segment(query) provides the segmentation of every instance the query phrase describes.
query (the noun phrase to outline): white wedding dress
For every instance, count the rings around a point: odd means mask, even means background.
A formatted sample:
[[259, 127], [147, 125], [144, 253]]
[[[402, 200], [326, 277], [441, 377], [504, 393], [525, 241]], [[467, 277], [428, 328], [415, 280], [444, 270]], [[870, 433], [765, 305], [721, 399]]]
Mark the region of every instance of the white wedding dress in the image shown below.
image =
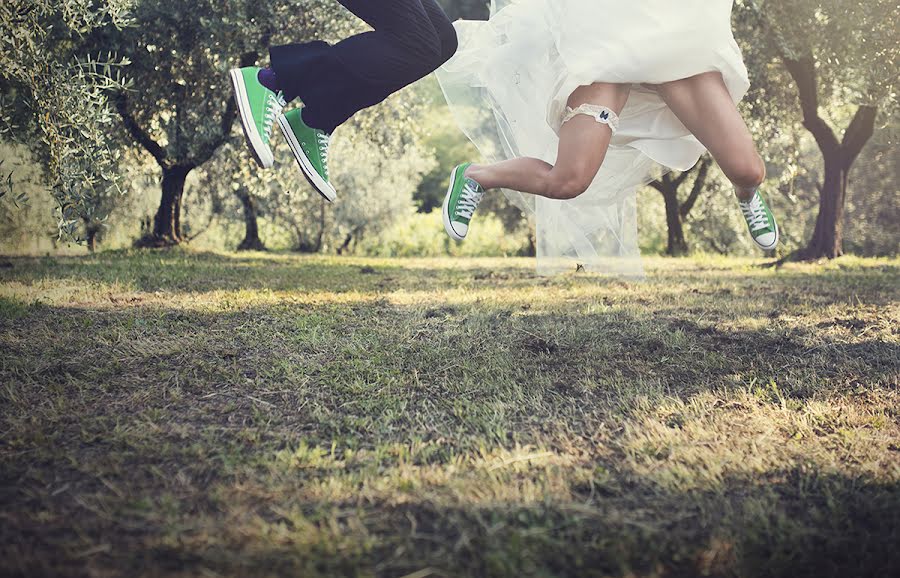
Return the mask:
[[711, 71], [720, 71], [735, 102], [741, 101], [749, 86], [747, 71], [731, 30], [732, 0], [493, 0], [489, 21], [456, 21], [460, 51], [436, 73], [444, 94], [461, 129], [489, 162], [528, 155], [555, 164], [559, 130], [569, 95], [578, 87], [596, 82], [625, 83], [634, 85], [604, 163], [590, 189], [575, 200], [557, 201], [505, 190], [513, 201], [535, 217], [539, 273], [550, 274], [582, 267], [598, 272], [633, 277], [643, 276], [638, 245], [635, 191], [662, 170], [688, 170], [705, 150], [648, 85], [681, 79]]

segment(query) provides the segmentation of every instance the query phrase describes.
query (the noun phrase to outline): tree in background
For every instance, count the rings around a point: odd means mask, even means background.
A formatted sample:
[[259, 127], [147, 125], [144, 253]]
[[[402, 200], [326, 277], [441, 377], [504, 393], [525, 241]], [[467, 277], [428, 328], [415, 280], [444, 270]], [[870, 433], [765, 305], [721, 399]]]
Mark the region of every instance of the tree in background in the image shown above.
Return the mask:
[[427, 213], [442, 206], [447, 187], [450, 172], [458, 164], [480, 158], [478, 151], [460, 130], [450, 114], [435, 82], [428, 81], [427, 92], [431, 100], [430, 110], [426, 111], [421, 120], [420, 125], [425, 133], [423, 144], [433, 151], [437, 162], [434, 168], [423, 176], [415, 195], [418, 212]]
[[188, 3], [169, 0], [145, 0], [133, 8], [134, 26], [123, 28], [107, 27], [91, 36], [88, 45], [98, 49], [110, 50], [130, 59], [129, 75], [134, 84], [130, 90], [120, 92], [116, 100], [116, 108], [125, 129], [135, 144], [151, 155], [161, 170], [161, 200], [150, 231], [138, 244], [146, 246], [159, 246], [176, 244], [182, 241], [181, 205], [186, 180], [191, 171], [205, 164], [230, 137], [236, 113], [227, 72], [232, 66], [253, 64], [262, 53], [271, 35], [270, 23], [276, 23], [274, 9], [269, 4], [245, 0], [200, 0]]
[[118, 155], [106, 137], [114, 118], [107, 99], [109, 92], [124, 87], [119, 70], [127, 62], [115, 59], [106, 49], [90, 52], [82, 49], [80, 38], [101, 26], [122, 31], [127, 25], [131, 0], [101, 0], [93, 3], [80, 0], [4, 0], [0, 5], [0, 132], [28, 145], [37, 160], [44, 168], [44, 178], [56, 203], [59, 236], [79, 240], [86, 239], [91, 250], [104, 221], [120, 192], [118, 185]]
[[240, 212], [244, 227], [244, 237], [236, 247], [237, 251], [266, 251], [266, 247], [260, 236], [259, 218], [264, 209], [261, 200], [266, 194], [255, 194], [254, 191], [264, 191], [267, 186], [266, 172], [260, 170], [247, 152], [247, 148], [242, 135], [233, 134], [229, 140], [219, 151], [214, 159], [205, 166], [200, 181], [200, 188], [208, 193], [215, 205], [214, 214], [230, 218], [224, 197], [231, 193], [241, 206], [234, 213]]
[[377, 235], [396, 221], [414, 211], [413, 195], [424, 174], [434, 166], [434, 156], [421, 142], [419, 119], [424, 113], [422, 101], [415, 89], [408, 89], [392, 96], [382, 104], [359, 113], [336, 131], [332, 146], [331, 176], [339, 196], [333, 204], [328, 204], [312, 189], [301, 175], [287, 146], [277, 139], [275, 148], [276, 170], [258, 173], [256, 177], [245, 181], [249, 192], [259, 205], [265, 208], [267, 217], [278, 227], [291, 231], [294, 249], [303, 252], [347, 252], [365, 235]]
[[273, 170], [262, 171], [251, 161], [242, 137], [236, 133], [199, 172], [199, 187], [213, 203], [226, 229], [239, 221], [244, 234], [237, 250], [264, 250], [269, 242], [274, 247], [289, 247], [302, 252], [346, 252], [352, 250], [363, 236], [377, 234], [414, 212], [413, 194], [422, 177], [434, 164], [434, 153], [422, 144], [422, 122], [425, 104], [420, 86], [393, 95], [378, 106], [362, 111], [336, 131], [332, 145], [331, 175], [339, 193], [334, 204], [327, 204], [308, 184], [300, 172], [286, 142], [277, 134], [272, 143], [276, 161]]
[[422, 178], [435, 164], [433, 155], [422, 146], [417, 129], [417, 121], [425, 112], [413, 91], [407, 91], [392, 99], [389, 106], [380, 106], [354, 119], [334, 145], [337, 170], [335, 180], [336, 190], [343, 191], [342, 198], [332, 206], [332, 234], [337, 235], [334, 250], [341, 253], [346, 251], [365, 234], [377, 234], [399, 217], [405, 216], [414, 211], [413, 196]]
[[[666, 254], [672, 256], [685, 255], [690, 251], [684, 233], [684, 221], [692, 210], [705, 186], [713, 160], [707, 153], [692, 169], [679, 173], [668, 172], [658, 179], [649, 184], [660, 193], [664, 199], [667, 225], [667, 245]], [[692, 175], [693, 177], [690, 191], [684, 201], [679, 201], [679, 193], [682, 187]]]
[[[874, 133], [879, 111], [888, 113], [896, 107], [896, 86], [900, 49], [897, 42], [898, 14], [896, 3], [889, 0], [798, 0], [780, 1], [746, 1], [745, 6], [755, 17], [759, 27], [766, 33], [769, 44], [793, 80], [805, 128], [813, 135], [821, 153], [824, 166], [822, 181], [819, 185], [819, 209], [814, 232], [807, 246], [797, 256], [802, 259], [834, 258], [843, 254], [844, 213], [851, 170], [857, 158]], [[842, 136], [838, 137], [833, 126], [842, 118], [849, 118]]]

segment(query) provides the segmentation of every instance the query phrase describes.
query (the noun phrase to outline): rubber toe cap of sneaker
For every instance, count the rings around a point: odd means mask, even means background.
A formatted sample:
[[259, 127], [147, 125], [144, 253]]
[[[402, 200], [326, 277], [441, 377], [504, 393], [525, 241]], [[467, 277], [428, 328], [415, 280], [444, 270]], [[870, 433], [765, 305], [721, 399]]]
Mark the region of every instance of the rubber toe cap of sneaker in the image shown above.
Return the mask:
[[774, 248], [777, 244], [778, 236], [776, 232], [767, 232], [755, 238], [755, 243], [760, 247], [765, 250], [770, 250]]
[[465, 238], [467, 234], [468, 230], [468, 225], [463, 223], [456, 222], [452, 222], [451, 227], [454, 233], [461, 239]]

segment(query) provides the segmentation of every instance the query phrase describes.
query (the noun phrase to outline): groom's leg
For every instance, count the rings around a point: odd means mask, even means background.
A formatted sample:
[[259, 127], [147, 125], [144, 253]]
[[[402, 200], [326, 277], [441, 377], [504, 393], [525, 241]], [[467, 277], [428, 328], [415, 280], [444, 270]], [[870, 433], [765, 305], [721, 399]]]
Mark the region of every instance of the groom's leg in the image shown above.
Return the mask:
[[456, 49], [455, 31], [446, 16], [434, 0], [338, 0], [345, 6], [375, 29], [352, 37], [332, 46], [322, 41], [274, 47], [270, 50], [272, 66], [278, 79], [278, 83], [288, 99], [299, 97], [305, 105], [303, 117], [307, 124], [329, 133], [360, 110], [383, 101], [386, 97], [432, 72], [450, 57]]
[[439, 66], [446, 62], [456, 53], [458, 46], [458, 41], [456, 31], [446, 14], [436, 0], [422, 0], [422, 4], [438, 35], [441, 43], [441, 53]]

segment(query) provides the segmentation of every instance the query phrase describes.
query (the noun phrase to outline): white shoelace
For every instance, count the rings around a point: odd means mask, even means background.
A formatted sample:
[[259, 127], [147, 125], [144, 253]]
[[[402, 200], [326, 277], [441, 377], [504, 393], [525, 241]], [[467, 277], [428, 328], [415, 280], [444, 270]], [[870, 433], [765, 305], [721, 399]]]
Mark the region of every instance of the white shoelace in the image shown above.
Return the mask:
[[329, 178], [328, 169], [328, 156], [330, 144], [330, 136], [323, 132], [317, 132], [319, 150], [322, 160], [322, 164], [326, 179]]
[[768, 228], [770, 224], [766, 210], [758, 193], [755, 193], [753, 197], [750, 201], [741, 201], [740, 206], [751, 231], [755, 232], [762, 229]]
[[286, 104], [286, 103], [281, 93], [275, 94], [270, 92], [266, 97], [264, 120], [265, 125], [268, 129], [266, 133], [265, 137], [268, 138], [274, 125], [275, 121], [281, 113]]
[[461, 217], [472, 220], [471, 219], [476, 209], [484, 196], [485, 192], [478, 190], [478, 186], [471, 180], [467, 180], [462, 190], [457, 204], [456, 211], [457, 216]]

